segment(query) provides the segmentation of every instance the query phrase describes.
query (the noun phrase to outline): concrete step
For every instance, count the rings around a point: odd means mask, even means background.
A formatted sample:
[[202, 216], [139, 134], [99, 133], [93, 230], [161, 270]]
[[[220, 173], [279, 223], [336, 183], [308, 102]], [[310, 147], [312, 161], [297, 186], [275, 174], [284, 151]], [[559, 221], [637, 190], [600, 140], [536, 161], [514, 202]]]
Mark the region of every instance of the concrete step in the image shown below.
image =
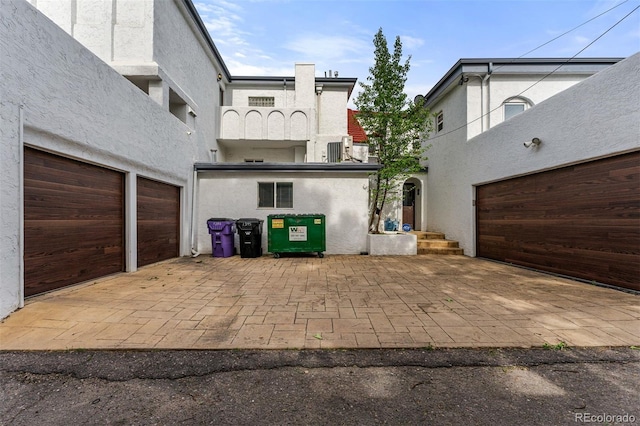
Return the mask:
[[440, 239], [444, 239], [446, 234], [437, 232], [414, 231], [413, 231], [409, 232], [417, 236], [418, 241], [425, 240]]
[[414, 231], [409, 232], [417, 236], [417, 254], [458, 255], [463, 255], [464, 253], [463, 249], [459, 247], [458, 241], [450, 240], [445, 240], [445, 233], [436, 232]]
[[417, 253], [418, 255], [425, 254], [448, 255], [463, 255], [464, 253], [463, 248], [441, 247], [438, 248], [418, 248]]
[[443, 239], [428, 239], [426, 240], [418, 240], [417, 243], [418, 248], [458, 248], [459, 246], [458, 241], [449, 240]]

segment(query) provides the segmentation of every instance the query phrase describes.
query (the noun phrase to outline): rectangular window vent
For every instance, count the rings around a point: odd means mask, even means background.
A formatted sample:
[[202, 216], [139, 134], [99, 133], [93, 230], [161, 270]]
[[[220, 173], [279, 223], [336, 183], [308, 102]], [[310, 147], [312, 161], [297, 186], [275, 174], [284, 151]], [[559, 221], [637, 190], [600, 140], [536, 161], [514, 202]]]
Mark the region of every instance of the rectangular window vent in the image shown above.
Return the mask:
[[250, 107], [273, 107], [275, 106], [275, 102], [274, 97], [250, 97], [249, 96], [248, 101]]

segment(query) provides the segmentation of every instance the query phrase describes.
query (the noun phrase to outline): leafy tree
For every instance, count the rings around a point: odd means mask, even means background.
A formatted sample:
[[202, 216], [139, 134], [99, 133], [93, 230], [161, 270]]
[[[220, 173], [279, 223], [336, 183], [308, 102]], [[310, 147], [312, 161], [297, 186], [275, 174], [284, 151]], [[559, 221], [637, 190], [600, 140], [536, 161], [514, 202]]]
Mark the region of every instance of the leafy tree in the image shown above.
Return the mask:
[[367, 135], [371, 151], [377, 154], [381, 168], [372, 177], [369, 219], [369, 232], [378, 233], [382, 211], [386, 203], [397, 197], [401, 183], [413, 173], [420, 171], [420, 160], [426, 160], [424, 154], [426, 149], [422, 147], [421, 140], [433, 125], [429, 112], [420, 101], [418, 105], [410, 100], [404, 92], [411, 56], [402, 63], [402, 44], [399, 36], [395, 38], [393, 54], [389, 51], [386, 39], [381, 27], [373, 39], [375, 50], [375, 61], [369, 72], [366, 82], [359, 82], [362, 89], [354, 101], [358, 111], [357, 118]]

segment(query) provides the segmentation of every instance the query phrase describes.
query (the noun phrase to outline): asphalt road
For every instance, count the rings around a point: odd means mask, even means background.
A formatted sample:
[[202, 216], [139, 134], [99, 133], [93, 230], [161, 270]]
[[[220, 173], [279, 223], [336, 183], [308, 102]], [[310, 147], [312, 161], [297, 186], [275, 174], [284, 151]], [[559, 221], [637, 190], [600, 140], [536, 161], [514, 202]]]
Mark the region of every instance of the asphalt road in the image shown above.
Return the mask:
[[213, 424], [218, 425], [369, 425], [373, 424], [500, 425], [640, 424], [640, 351], [630, 348], [609, 348], [589, 349], [565, 348], [559, 349], [352, 350], [336, 351], [85, 351], [59, 352], [0, 352], [0, 422], [4, 425], [149, 425]]

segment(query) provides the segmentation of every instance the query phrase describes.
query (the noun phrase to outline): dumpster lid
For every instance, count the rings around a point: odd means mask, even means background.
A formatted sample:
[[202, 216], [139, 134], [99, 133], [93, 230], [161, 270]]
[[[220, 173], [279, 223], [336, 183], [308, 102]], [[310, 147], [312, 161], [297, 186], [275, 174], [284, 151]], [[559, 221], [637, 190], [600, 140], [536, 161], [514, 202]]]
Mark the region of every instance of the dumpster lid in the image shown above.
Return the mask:
[[309, 217], [325, 217], [325, 215], [323, 214], [271, 214], [273, 215], [268, 215], [268, 218], [279, 218], [294, 217], [298, 218]]

